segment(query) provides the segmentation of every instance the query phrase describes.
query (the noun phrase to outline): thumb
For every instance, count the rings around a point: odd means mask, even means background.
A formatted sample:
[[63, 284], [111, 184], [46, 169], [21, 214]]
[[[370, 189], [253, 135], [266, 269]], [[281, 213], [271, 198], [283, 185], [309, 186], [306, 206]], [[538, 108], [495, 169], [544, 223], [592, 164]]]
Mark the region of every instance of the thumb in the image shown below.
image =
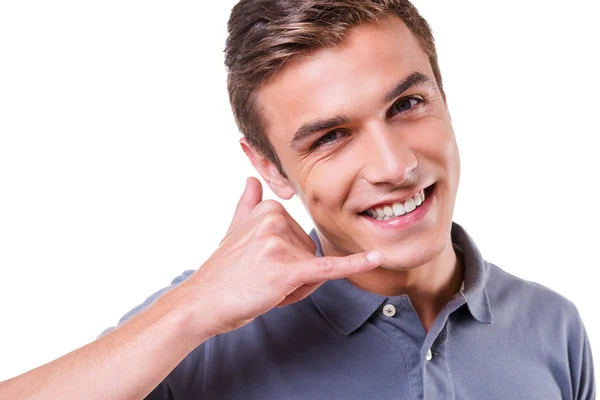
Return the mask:
[[262, 186], [259, 180], [253, 177], [249, 177], [246, 182], [245, 189], [236, 207], [236, 209], [226, 235], [227, 236], [244, 222], [253, 209], [262, 201]]

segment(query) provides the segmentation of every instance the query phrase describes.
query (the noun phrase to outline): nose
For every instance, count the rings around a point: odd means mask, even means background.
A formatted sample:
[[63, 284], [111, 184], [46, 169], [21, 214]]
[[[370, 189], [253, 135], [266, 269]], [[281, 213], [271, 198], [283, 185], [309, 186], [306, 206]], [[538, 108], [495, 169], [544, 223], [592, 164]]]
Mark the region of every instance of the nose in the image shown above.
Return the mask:
[[394, 129], [386, 123], [376, 123], [369, 127], [363, 136], [363, 158], [365, 161], [362, 172], [363, 178], [372, 184], [387, 184], [398, 186], [405, 184], [411, 177], [418, 165], [418, 159], [415, 153]]

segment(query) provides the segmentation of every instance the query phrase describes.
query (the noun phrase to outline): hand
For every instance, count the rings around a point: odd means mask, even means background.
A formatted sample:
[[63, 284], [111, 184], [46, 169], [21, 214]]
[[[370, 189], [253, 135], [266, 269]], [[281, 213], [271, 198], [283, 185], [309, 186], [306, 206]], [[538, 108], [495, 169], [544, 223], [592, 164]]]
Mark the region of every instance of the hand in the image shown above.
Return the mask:
[[373, 269], [380, 265], [382, 257], [379, 251], [351, 255], [344, 257], [315, 257], [316, 247], [312, 240], [277, 201], [269, 200], [262, 201], [262, 186], [256, 178], [248, 178], [244, 192], [238, 204], [229, 229], [219, 247], [188, 281], [189, 285], [196, 285], [194, 292], [206, 299], [210, 296], [209, 304], [213, 305], [211, 313], [215, 323], [213, 335], [224, 333], [241, 327], [275, 307], [281, 307], [304, 299], [328, 280], [341, 278]]

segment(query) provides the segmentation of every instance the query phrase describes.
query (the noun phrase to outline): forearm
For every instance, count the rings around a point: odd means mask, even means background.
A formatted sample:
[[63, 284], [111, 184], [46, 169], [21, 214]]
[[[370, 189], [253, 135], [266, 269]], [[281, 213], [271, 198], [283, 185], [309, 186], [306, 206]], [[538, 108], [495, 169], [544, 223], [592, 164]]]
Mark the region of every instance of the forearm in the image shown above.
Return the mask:
[[149, 308], [132, 319], [118, 329], [72, 352], [49, 363], [0, 384], [0, 399], [59, 399], [63, 400], [78, 399], [142, 399], [154, 389], [193, 349], [208, 338], [209, 327], [203, 332], [190, 332], [191, 313], [187, 311], [183, 294], [186, 289], [182, 288], [165, 294]]

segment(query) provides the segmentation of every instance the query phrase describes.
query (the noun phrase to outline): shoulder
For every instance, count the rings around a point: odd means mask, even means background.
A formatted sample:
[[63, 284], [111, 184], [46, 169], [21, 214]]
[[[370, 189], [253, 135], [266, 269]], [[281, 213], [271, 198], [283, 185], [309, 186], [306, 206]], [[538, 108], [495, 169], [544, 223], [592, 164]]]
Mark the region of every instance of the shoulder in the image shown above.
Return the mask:
[[525, 338], [529, 347], [535, 354], [539, 355], [550, 368], [553, 375], [566, 391], [572, 393], [572, 398], [583, 399], [595, 399], [595, 386], [593, 360], [589, 340], [577, 307], [571, 301], [555, 291], [535, 282], [524, 280], [509, 273], [486, 261], [489, 273], [487, 288], [494, 318], [514, 336]]
[[494, 316], [501, 320], [510, 320], [525, 323], [529, 326], [541, 329], [552, 329], [553, 334], [561, 336], [565, 339], [573, 335], [579, 335], [584, 328], [577, 308], [574, 303], [558, 292], [541, 284], [518, 277], [507, 272], [496, 265], [486, 261], [488, 272], [488, 277], [486, 288]]
[[556, 291], [536, 282], [530, 281], [516, 276], [507, 272], [491, 262], [486, 261], [488, 269], [488, 277], [486, 287], [491, 300], [496, 300], [496, 303], [507, 304], [511, 304], [516, 307], [521, 307], [525, 306], [529, 309], [534, 309], [538, 311], [551, 310], [555, 312], [560, 311], [569, 315], [578, 314], [576, 307], [571, 301]]

